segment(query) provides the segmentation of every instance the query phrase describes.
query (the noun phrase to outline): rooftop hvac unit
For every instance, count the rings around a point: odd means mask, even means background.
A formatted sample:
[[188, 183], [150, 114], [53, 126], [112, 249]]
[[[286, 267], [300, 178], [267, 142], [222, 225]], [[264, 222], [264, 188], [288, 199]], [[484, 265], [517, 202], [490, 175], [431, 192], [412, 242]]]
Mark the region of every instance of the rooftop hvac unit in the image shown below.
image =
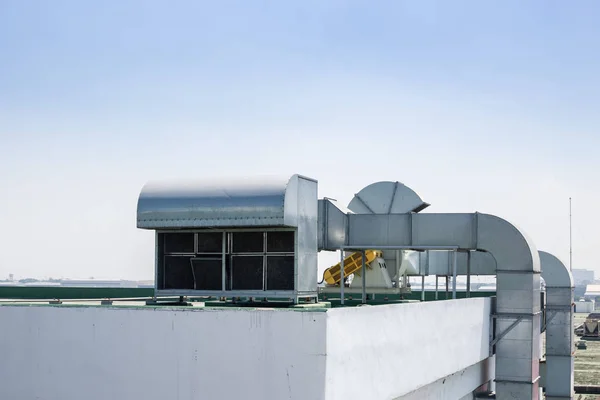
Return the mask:
[[276, 298], [292, 299], [296, 302], [302, 297], [317, 299], [317, 181], [304, 177], [296, 175], [286, 179], [253, 181], [219, 182], [152, 183], [145, 186], [138, 199], [137, 228], [156, 230], [156, 262], [155, 291], [157, 296], [198, 296]]

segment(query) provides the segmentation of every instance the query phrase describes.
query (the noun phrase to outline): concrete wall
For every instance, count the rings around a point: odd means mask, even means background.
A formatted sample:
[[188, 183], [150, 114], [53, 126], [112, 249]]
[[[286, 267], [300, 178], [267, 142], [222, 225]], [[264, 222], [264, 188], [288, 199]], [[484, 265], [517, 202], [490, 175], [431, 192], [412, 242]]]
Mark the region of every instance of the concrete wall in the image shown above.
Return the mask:
[[[400, 397], [454, 373], [465, 369], [489, 357], [489, 335], [491, 298], [474, 298], [446, 301], [338, 309], [328, 312], [327, 341], [327, 377], [326, 386], [327, 400], [378, 399], [394, 399]], [[479, 386], [482, 382], [473, 387], [467, 387], [469, 382], [465, 381], [465, 394]]]
[[[447, 301], [331, 309], [326, 312], [308, 311], [231, 309], [194, 309], [44, 306], [0, 306], [0, 377], [0, 399], [87, 400], [124, 400], [139, 399], [202, 400], [206, 399], [233, 400], [347, 400], [358, 399], [389, 400], [417, 393], [438, 393], [441, 400], [448, 393], [464, 395], [485, 381], [477, 382], [477, 369], [472, 367], [488, 357], [490, 298], [475, 298]], [[464, 374], [467, 368], [470, 379], [452, 380], [452, 388], [444, 386], [443, 378], [456, 373]], [[481, 380], [486, 376], [486, 368], [481, 367]]]
[[308, 399], [323, 400], [325, 372], [325, 332], [326, 312], [253, 311], [249, 310], [201, 311], [174, 311], [166, 309], [31, 306], [0, 306], [0, 377], [0, 399], [81, 400], [95, 400], [168, 399], [173, 400]]

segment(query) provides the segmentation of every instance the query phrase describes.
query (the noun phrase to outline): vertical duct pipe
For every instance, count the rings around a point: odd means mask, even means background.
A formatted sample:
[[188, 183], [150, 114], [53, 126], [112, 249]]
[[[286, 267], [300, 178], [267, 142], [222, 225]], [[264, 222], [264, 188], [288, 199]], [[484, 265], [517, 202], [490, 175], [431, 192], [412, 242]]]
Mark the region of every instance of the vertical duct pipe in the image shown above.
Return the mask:
[[477, 225], [477, 248], [488, 251], [495, 257], [497, 268], [496, 332], [503, 337], [496, 344], [496, 392], [498, 400], [519, 399], [539, 399], [540, 322], [541, 311], [540, 298], [541, 287], [540, 272], [540, 258], [537, 250], [529, 238], [513, 225], [498, 217], [484, 214], [476, 214]]
[[574, 359], [573, 355], [574, 349], [573, 314], [574, 286], [572, 276], [568, 269], [556, 256], [543, 251], [539, 252], [542, 268], [542, 276], [546, 283], [546, 322], [546, 400], [573, 400], [574, 374]]

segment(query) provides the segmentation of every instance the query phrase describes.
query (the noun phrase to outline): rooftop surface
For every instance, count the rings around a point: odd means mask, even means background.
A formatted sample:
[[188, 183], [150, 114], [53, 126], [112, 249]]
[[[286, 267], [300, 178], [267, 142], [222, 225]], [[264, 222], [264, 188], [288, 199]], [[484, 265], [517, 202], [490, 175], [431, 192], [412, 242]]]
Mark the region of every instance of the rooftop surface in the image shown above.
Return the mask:
[[[587, 348], [588, 349], [582, 350], [576, 348], [574, 361], [575, 365], [575, 385], [600, 385], [600, 341], [594, 341], [586, 340]], [[584, 322], [589, 313], [575, 313], [574, 320], [574, 326], [577, 326]], [[579, 394], [574, 397], [574, 400], [600, 400], [600, 395], [587, 395]], [[581, 338], [576, 336], [576, 341], [581, 340]]]

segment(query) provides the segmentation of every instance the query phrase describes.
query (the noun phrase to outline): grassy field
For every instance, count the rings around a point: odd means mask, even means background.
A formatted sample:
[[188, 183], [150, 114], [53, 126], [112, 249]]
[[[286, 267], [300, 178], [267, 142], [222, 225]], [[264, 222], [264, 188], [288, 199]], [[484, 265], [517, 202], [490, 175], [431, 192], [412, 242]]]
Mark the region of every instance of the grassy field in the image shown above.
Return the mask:
[[[600, 385], [600, 341], [586, 341], [587, 349], [583, 350], [576, 349], [574, 362], [575, 366], [575, 385]], [[573, 398], [576, 400], [600, 400], [600, 395], [577, 395]], [[575, 327], [584, 321], [588, 314], [586, 313], [576, 313], [574, 319]], [[576, 341], [581, 340], [577, 336]]]

